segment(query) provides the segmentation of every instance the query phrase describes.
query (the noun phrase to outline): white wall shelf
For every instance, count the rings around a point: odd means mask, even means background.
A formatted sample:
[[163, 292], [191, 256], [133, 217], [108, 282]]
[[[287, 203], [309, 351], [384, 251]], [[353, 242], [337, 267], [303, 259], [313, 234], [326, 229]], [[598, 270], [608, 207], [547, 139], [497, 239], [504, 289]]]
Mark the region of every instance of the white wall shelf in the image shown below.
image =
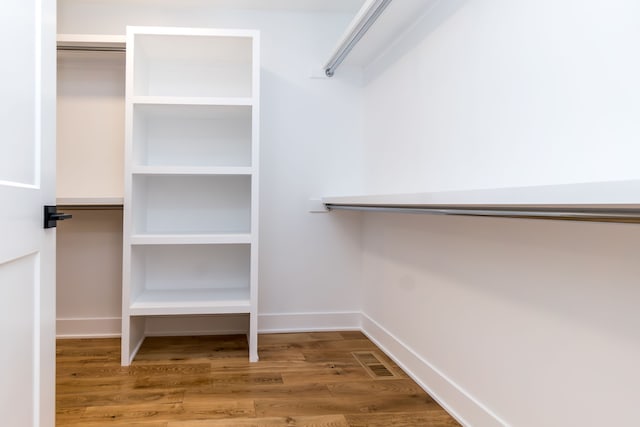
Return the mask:
[[131, 235], [131, 245], [155, 245], [159, 244], [170, 245], [199, 244], [249, 244], [253, 241], [251, 234], [233, 234], [159, 234]]
[[257, 361], [257, 298], [259, 78], [259, 36], [256, 31], [147, 27], [129, 27], [127, 43], [127, 131], [125, 173], [122, 363], [128, 366], [145, 337], [145, 316], [181, 316], [249, 313], [249, 361]]
[[252, 176], [241, 175], [132, 175], [131, 201], [134, 211], [131, 217], [133, 221], [133, 231], [137, 234], [228, 233], [246, 233], [251, 231], [252, 183]]
[[[193, 173], [199, 167], [250, 167], [252, 159], [252, 107], [248, 105], [224, 105], [144, 104], [134, 104], [133, 113], [134, 126], [137, 132], [133, 150], [133, 161], [134, 173], [138, 172], [140, 167], [149, 166], [180, 166], [193, 168], [189, 173]], [[209, 170], [202, 169], [204, 174], [213, 173]], [[219, 173], [230, 173], [231, 169], [227, 171], [220, 170]], [[247, 173], [239, 169], [239, 173]], [[180, 140], [179, 145], [174, 142]]]
[[254, 170], [250, 167], [208, 167], [196, 166], [192, 167], [186, 166], [137, 166], [132, 169], [132, 174], [137, 175], [221, 175], [250, 176]]
[[618, 181], [569, 184], [443, 192], [325, 197], [321, 200], [330, 209], [398, 211], [440, 214], [511, 217], [528, 217], [575, 220], [601, 220], [611, 222], [637, 222], [640, 218], [640, 180]]
[[228, 97], [187, 96], [136, 96], [131, 100], [135, 104], [161, 105], [208, 106], [251, 106], [254, 102], [253, 98], [249, 97], [238, 97], [234, 98]]
[[245, 288], [226, 288], [210, 290], [154, 290], [146, 291], [135, 298], [130, 308], [131, 315], [137, 316], [170, 315], [194, 315], [244, 313], [249, 313], [251, 308], [249, 287]]

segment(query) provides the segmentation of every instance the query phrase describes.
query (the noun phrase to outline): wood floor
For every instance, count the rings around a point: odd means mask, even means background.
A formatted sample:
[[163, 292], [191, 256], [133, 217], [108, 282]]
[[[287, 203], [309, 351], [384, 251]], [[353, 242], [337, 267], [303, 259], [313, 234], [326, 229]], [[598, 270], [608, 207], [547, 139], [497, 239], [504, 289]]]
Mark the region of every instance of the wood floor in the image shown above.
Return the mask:
[[317, 333], [260, 335], [259, 340], [260, 363], [249, 364], [245, 336], [147, 338], [133, 364], [127, 368], [120, 367], [120, 340], [116, 339], [60, 340], [57, 346], [57, 426], [75, 426], [216, 427], [220, 426], [249, 427], [300, 426], [328, 427], [459, 426], [452, 418], [360, 332]]

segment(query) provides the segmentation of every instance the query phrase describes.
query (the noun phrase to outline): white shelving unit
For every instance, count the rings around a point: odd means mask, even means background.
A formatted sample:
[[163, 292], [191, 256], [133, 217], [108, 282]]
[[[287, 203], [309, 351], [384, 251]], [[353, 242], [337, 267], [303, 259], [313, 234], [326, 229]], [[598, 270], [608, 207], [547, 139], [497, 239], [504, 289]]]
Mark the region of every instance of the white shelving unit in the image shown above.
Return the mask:
[[127, 68], [123, 266], [122, 365], [130, 365], [145, 337], [145, 320], [151, 316], [169, 316], [249, 314], [249, 361], [257, 361], [257, 296], [259, 89], [259, 32], [250, 30], [225, 30], [148, 27], [129, 27], [127, 31]]

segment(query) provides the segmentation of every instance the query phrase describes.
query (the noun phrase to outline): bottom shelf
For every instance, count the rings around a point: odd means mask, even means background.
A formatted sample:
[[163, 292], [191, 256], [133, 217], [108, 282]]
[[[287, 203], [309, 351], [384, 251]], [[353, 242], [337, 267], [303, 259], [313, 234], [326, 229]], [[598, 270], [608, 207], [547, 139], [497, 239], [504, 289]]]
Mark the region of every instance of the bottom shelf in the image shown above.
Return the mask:
[[150, 315], [184, 315], [209, 314], [250, 313], [250, 293], [248, 288], [220, 288], [214, 289], [168, 290], [146, 290], [131, 302], [129, 313], [131, 316]]

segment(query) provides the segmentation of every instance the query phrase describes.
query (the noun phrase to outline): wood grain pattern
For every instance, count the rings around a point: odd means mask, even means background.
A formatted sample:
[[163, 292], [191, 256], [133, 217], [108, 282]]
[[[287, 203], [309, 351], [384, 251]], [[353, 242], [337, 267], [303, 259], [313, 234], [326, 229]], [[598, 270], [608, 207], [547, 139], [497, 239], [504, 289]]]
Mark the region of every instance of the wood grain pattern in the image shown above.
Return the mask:
[[[59, 340], [57, 351], [57, 426], [209, 427], [264, 427], [287, 426], [301, 427], [422, 426], [455, 426], [460, 425], [360, 332], [329, 332], [261, 335], [259, 341], [261, 362], [248, 364], [246, 336], [147, 338], [131, 367], [120, 367], [119, 339]], [[360, 351], [373, 351], [398, 374], [397, 379], [374, 380], [351, 354]]]

